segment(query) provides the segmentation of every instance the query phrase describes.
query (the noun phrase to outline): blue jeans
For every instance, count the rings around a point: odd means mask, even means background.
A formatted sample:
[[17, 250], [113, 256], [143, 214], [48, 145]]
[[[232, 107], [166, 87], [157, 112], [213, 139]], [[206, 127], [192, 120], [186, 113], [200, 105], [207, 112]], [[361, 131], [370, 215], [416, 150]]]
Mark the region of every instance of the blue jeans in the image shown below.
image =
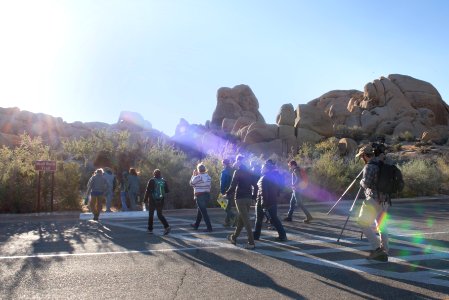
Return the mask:
[[[277, 215], [277, 205], [272, 205], [272, 206], [265, 208], [265, 210], [268, 214], [270, 217], [271, 223], [276, 229], [278, 233], [279, 237], [279, 238], [284, 239], [286, 238], [286, 233], [284, 228], [282, 224]], [[262, 222], [265, 214], [261, 204], [258, 201], [256, 204], [256, 220], [254, 234], [254, 239], [259, 239], [260, 237], [262, 226]]]
[[308, 210], [305, 207], [301, 198], [300, 197], [299, 192], [293, 190], [290, 202], [290, 207], [288, 213], [288, 217], [291, 218], [296, 207], [296, 204], [305, 214], [307, 219], [311, 219], [312, 217]]
[[126, 211], [128, 210], [127, 203], [126, 205], [127, 192], [125, 191], [121, 191], [120, 194], [121, 199], [122, 211]]
[[206, 224], [207, 228], [207, 229], [212, 230], [212, 228], [210, 220], [207, 211], [207, 204], [210, 199], [210, 193], [201, 193], [203, 194], [196, 195], [195, 198], [198, 207], [197, 210], [197, 216], [194, 225], [198, 228], [201, 222], [201, 221], [203, 217]]

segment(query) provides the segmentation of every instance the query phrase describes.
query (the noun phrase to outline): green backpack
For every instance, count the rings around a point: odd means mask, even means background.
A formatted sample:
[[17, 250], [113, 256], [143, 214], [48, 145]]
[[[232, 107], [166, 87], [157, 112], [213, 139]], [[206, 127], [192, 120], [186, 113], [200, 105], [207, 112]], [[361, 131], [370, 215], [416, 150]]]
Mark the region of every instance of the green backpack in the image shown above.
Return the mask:
[[152, 192], [152, 196], [153, 200], [159, 201], [163, 199], [164, 199], [165, 191], [165, 180], [162, 178], [154, 178], [154, 188]]

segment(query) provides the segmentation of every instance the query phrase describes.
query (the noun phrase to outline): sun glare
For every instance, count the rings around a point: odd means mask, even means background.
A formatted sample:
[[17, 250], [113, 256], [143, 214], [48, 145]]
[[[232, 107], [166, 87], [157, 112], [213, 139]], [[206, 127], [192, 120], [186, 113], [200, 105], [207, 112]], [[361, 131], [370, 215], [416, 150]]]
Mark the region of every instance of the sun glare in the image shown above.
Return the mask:
[[51, 105], [48, 100], [54, 81], [58, 58], [65, 41], [66, 21], [66, 15], [62, 6], [56, 1], [2, 1], [0, 5], [0, 36], [3, 44], [0, 50], [0, 83], [2, 87], [0, 94], [0, 107], [16, 106], [29, 110], [45, 111], [47, 104]]

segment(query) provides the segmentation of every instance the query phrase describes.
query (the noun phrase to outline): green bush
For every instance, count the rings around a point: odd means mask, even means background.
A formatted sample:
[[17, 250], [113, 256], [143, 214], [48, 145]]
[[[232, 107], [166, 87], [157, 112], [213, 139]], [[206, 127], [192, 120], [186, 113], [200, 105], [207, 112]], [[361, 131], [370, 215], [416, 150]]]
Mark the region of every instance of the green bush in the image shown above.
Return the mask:
[[441, 177], [440, 173], [437, 168], [433, 164], [421, 159], [416, 159], [403, 164], [400, 168], [402, 172], [405, 185], [403, 192], [400, 194], [406, 197], [419, 196], [425, 196], [432, 195], [438, 193], [439, 187], [441, 183]]

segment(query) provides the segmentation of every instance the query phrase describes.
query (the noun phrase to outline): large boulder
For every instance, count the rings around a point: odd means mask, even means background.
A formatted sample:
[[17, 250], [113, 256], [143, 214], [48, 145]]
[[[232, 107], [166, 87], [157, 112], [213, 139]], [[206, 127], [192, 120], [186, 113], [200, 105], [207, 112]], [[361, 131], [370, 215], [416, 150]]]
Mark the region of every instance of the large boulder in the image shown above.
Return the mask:
[[282, 105], [280, 110], [276, 118], [276, 122], [279, 126], [280, 125], [294, 126], [295, 122], [296, 115], [295, 113], [294, 106], [291, 103]]
[[278, 126], [275, 124], [268, 124], [264, 126], [266, 127], [258, 127], [251, 129], [249, 129], [244, 139], [244, 143], [248, 145], [249, 144], [265, 142], [271, 141], [278, 138]]
[[435, 115], [435, 121], [437, 125], [449, 125], [449, 113], [448, 106], [444, 102], [436, 88], [432, 84], [409, 76], [397, 74], [390, 74], [388, 77], [401, 91], [411, 105], [414, 109], [425, 108], [430, 109]]
[[298, 128], [308, 129], [315, 132], [320, 135], [327, 137], [333, 136], [333, 126], [331, 118], [323, 111], [319, 108], [315, 106], [307, 104], [299, 104], [296, 111], [297, 115], [295, 122], [295, 127]]
[[355, 155], [358, 148], [358, 146], [357, 142], [352, 139], [348, 138], [343, 138], [339, 140], [338, 145], [339, 154], [347, 156], [351, 156]]
[[246, 85], [238, 85], [232, 88], [222, 87], [217, 92], [217, 105], [213, 113], [210, 126], [220, 128], [224, 119], [227, 118], [236, 120], [242, 117], [250, 118], [253, 122], [265, 122], [259, 110], [259, 104], [257, 99], [250, 87]]
[[305, 143], [314, 144], [318, 143], [319, 142], [325, 138], [314, 131], [308, 129], [302, 128], [297, 128], [297, 145], [299, 146]]

